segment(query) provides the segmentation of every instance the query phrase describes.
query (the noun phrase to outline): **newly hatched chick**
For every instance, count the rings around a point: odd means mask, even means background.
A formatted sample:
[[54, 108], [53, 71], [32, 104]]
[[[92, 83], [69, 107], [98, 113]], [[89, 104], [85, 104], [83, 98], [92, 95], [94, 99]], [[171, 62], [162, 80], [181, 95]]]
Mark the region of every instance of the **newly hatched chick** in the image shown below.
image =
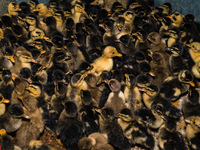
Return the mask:
[[108, 143], [110, 143], [115, 149], [116, 150], [130, 150], [131, 146], [127, 138], [124, 136], [123, 131], [121, 127], [117, 122], [115, 119], [115, 117], [114, 112], [112, 108], [103, 108], [101, 109], [96, 109], [97, 112], [99, 112], [100, 116], [99, 118], [100, 126], [101, 133], [105, 133], [108, 138]]
[[152, 73], [153, 71], [155, 75], [152, 82], [154, 84], [156, 84], [159, 88], [162, 83], [163, 85], [164, 80], [168, 77], [169, 73], [169, 71], [167, 65], [163, 56], [160, 52], [155, 52], [152, 54], [148, 54], [151, 56], [152, 60], [150, 63]]
[[100, 131], [99, 126], [98, 120], [99, 120], [98, 114], [95, 112], [95, 108], [99, 107], [98, 106], [98, 103], [92, 98], [89, 91], [85, 90], [81, 90], [81, 100], [79, 104], [79, 108], [80, 120], [82, 120], [84, 122], [85, 126], [85, 133], [88, 135], [92, 134], [90, 133], [98, 132]]
[[91, 65], [94, 67], [90, 72], [96, 75], [97, 76], [99, 76], [102, 72], [103, 71], [110, 71], [112, 69], [113, 65], [113, 57], [117, 56], [120, 57], [122, 56], [122, 54], [118, 53], [116, 49], [117, 48], [115, 48], [111, 46], [107, 46], [103, 51], [103, 52], [102, 56], [96, 59]]
[[161, 126], [158, 132], [159, 134], [158, 140], [159, 144], [159, 146], [162, 150], [177, 149], [187, 150], [188, 149], [185, 142], [184, 141], [182, 134], [180, 132], [176, 131], [176, 120], [172, 118], [168, 117], [167, 117], [165, 121], [164, 125]]
[[107, 139], [105, 138], [103, 134], [99, 133], [95, 132], [97, 133], [93, 133], [91, 134], [87, 137], [83, 137], [83, 138], [79, 140], [78, 144], [79, 150], [91, 150], [89, 149], [94, 150], [114, 150], [114, 148], [109, 144], [108, 143]]
[[4, 114], [6, 111], [6, 103], [10, 103], [10, 100], [6, 99], [1, 95], [3, 94], [0, 94], [0, 116], [4, 115]]
[[43, 85], [47, 83], [47, 79], [48, 77], [47, 72], [43, 69], [46, 69], [45, 66], [43, 66], [39, 64], [36, 63], [31, 66], [32, 74], [32, 80], [35, 81], [39, 81], [42, 85], [43, 83]]
[[200, 61], [200, 43], [198, 42], [191, 42], [193, 43], [186, 45], [190, 47], [189, 49], [189, 53], [191, 57], [195, 64], [196, 63]]
[[78, 69], [81, 64], [81, 63], [85, 62], [85, 59], [82, 53], [78, 48], [77, 44], [73, 43], [69, 43], [67, 46], [67, 52], [70, 57], [71, 55], [71, 59], [67, 61], [68, 67], [69, 70], [73, 71]]
[[172, 21], [172, 22], [171, 26], [174, 27], [181, 27], [183, 22], [183, 18], [182, 14], [177, 11], [173, 11], [175, 12], [172, 12], [170, 16], [168, 16]]
[[65, 103], [65, 107], [61, 114], [59, 118], [59, 121], [56, 130], [56, 135], [60, 137], [61, 141], [65, 146], [68, 150], [78, 150], [78, 141], [83, 137], [84, 133], [84, 125], [82, 121], [81, 121], [77, 118], [78, 112], [78, 111], [77, 107], [75, 103], [71, 101], [69, 101]]
[[200, 114], [199, 107], [200, 109], [199, 98], [199, 93], [196, 89], [192, 89], [188, 91], [188, 95], [184, 98], [181, 106], [183, 114], [185, 119], [189, 119], [193, 117], [194, 116], [199, 116]]
[[190, 148], [194, 149], [195, 150], [199, 149], [200, 147], [199, 139], [200, 137], [200, 118], [199, 116], [195, 116], [190, 119], [191, 120], [185, 119], [185, 123], [186, 122], [189, 124], [186, 126], [186, 130], [187, 140], [188, 138]]
[[[78, 73], [74, 74], [71, 78], [70, 83], [69, 85], [68, 83], [67, 90], [66, 96], [69, 101], [73, 101], [76, 105], [78, 108], [79, 104], [80, 100], [81, 100], [80, 93], [81, 90], [87, 90], [87, 84], [84, 80], [87, 75], [88, 74], [83, 74]], [[79, 107], [78, 110], [79, 112]]]
[[21, 97], [20, 98], [24, 107], [23, 108], [25, 113], [29, 115], [30, 117], [31, 118], [27, 121], [22, 121], [22, 123], [20, 127], [16, 132], [16, 145], [20, 146], [22, 148], [28, 146], [31, 140], [37, 140], [41, 133], [43, 132], [44, 128], [44, 124], [42, 114], [37, 105], [38, 104], [37, 99], [28, 93], [25, 95], [24, 95]]
[[178, 99], [179, 97], [190, 89], [190, 86], [195, 87], [195, 84], [193, 82], [193, 77], [191, 73], [187, 70], [182, 70], [176, 77], [170, 76], [169, 77], [165, 79], [164, 83], [162, 84], [160, 88], [160, 92], [159, 95], [164, 98], [169, 100], [174, 101]]
[[12, 75], [10, 71], [8, 70], [3, 70], [2, 75], [2, 81], [0, 83], [0, 92], [5, 99], [9, 99], [10, 101], [11, 97], [11, 93], [13, 92], [14, 88], [14, 83], [12, 79]]
[[179, 72], [183, 70], [188, 69], [186, 66], [186, 62], [183, 59], [181, 55], [182, 55], [183, 51], [183, 45], [179, 43], [176, 43], [172, 45], [171, 48], [170, 52], [173, 53], [170, 56], [169, 60], [170, 70], [170, 74], [174, 76], [178, 75]]
[[135, 111], [143, 107], [143, 106], [142, 102], [141, 97], [142, 99], [141, 94], [138, 87], [136, 85], [136, 79], [133, 75], [129, 74], [125, 74], [126, 80], [126, 85], [124, 90], [124, 94], [125, 100], [126, 108], [129, 108], [132, 112], [132, 114], [134, 114], [134, 110]]
[[15, 131], [19, 129], [22, 123], [22, 118], [30, 119], [29, 118], [31, 117], [25, 114], [23, 109], [20, 105], [14, 104], [15, 105], [11, 105], [8, 109], [8, 110], [4, 115], [0, 116], [0, 122], [1, 120], [0, 128], [4, 128], [6, 131], [6, 132], [10, 133]]
[[147, 38], [151, 43], [150, 45], [150, 49], [152, 52], [157, 51], [165, 51], [165, 46], [166, 48], [165, 42], [164, 44], [161, 40], [161, 35], [159, 33], [155, 32], [151, 32], [151, 34], [150, 32]]
[[112, 108], [114, 112], [114, 115], [118, 114], [122, 109], [126, 107], [125, 104], [125, 98], [123, 92], [121, 90], [121, 85], [119, 81], [115, 79], [112, 79], [108, 81], [109, 88], [111, 89], [111, 93], [108, 96], [108, 98], [104, 106], [104, 108]]
[[33, 9], [33, 12], [38, 12], [38, 16], [44, 16], [48, 17], [53, 15], [51, 11], [49, 11], [47, 5], [43, 3], [39, 3], [39, 5], [38, 3], [35, 9]]
[[138, 146], [144, 147], [148, 149], [153, 149], [154, 145], [154, 140], [152, 136], [148, 131], [146, 127], [145, 127], [141, 124], [137, 122], [137, 121], [133, 119], [133, 116], [130, 109], [126, 109], [125, 107], [118, 115], [118, 120], [117, 118], [118, 123], [121, 127], [124, 133], [124, 134], [128, 139], [131, 146], [140, 145]]
[[12, 68], [15, 62], [14, 57], [13, 58], [14, 51], [12, 47], [5, 46], [7, 47], [2, 47], [2, 52], [0, 54], [0, 67], [10, 69]]

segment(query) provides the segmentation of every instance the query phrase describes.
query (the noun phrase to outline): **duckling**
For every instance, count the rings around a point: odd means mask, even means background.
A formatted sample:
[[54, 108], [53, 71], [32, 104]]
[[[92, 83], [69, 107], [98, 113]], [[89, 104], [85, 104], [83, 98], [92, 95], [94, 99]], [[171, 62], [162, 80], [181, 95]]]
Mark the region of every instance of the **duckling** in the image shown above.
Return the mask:
[[20, 77], [27, 82], [27, 86], [28, 84], [33, 82], [31, 79], [31, 77], [32, 73], [30, 69], [25, 67], [26, 68], [22, 68], [20, 71], [19, 77]]
[[199, 116], [195, 116], [190, 119], [191, 120], [185, 119], [185, 122], [189, 123], [188, 124], [186, 127], [186, 135], [189, 142], [189, 144], [190, 148], [195, 149], [199, 149], [200, 147], [198, 140], [199, 142], [199, 130], [200, 132], [199, 127], [200, 120]]
[[19, 5], [15, 2], [10, 2], [7, 7], [8, 15], [12, 17], [13, 22], [16, 22], [16, 18], [19, 13], [21, 10], [19, 7]]
[[24, 150], [39, 150], [43, 149], [50, 150], [55, 150], [53, 147], [49, 146], [46, 145], [39, 140], [31, 140], [31, 143], [30, 141], [29, 146], [24, 148]]
[[191, 69], [191, 71], [194, 77], [198, 80], [200, 79], [200, 69], [199, 71], [200, 66], [200, 62], [199, 62], [195, 63], [195, 64]]
[[169, 76], [169, 77], [165, 79], [164, 83], [161, 85], [160, 90], [160, 94], [158, 94], [162, 97], [172, 101], [176, 101], [181, 95], [187, 92], [190, 88], [190, 86], [195, 87], [195, 84], [193, 82], [193, 77], [191, 73], [187, 70], [184, 70], [180, 71], [177, 77]]
[[132, 40], [130, 36], [128, 35], [123, 35], [119, 38], [120, 39], [116, 41], [119, 42], [118, 44], [121, 51], [123, 53], [127, 55], [129, 55], [134, 56], [134, 55], [136, 51], [134, 47], [134, 43], [130, 40]]
[[20, 1], [19, 6], [21, 10], [21, 14], [22, 13], [26, 15], [30, 14], [31, 12], [30, 5], [26, 2], [21, 2]]
[[[132, 31], [133, 30], [134, 30], [132, 25], [130, 24], [124, 24], [120, 32], [116, 35], [115, 35], [118, 40], [121, 36], [126, 35], [131, 35]], [[135, 40], [132, 36], [132, 41], [135, 42]]]
[[33, 58], [32, 54], [30, 52], [26, 51], [17, 51], [16, 53], [16, 57], [17, 56], [15, 60], [15, 64], [10, 70], [12, 74], [13, 75], [14, 75], [18, 76], [20, 72], [21, 69], [25, 67], [29, 68], [30, 70], [31, 68], [31, 62], [36, 63], [36, 62]]
[[158, 85], [152, 84], [143, 88], [139, 88], [139, 90], [143, 92], [142, 97], [143, 97], [143, 101], [145, 105], [148, 109], [151, 109], [151, 106], [154, 101], [156, 96], [158, 95], [159, 91], [158, 87], [156, 86]]
[[[52, 78], [51, 76], [54, 70], [59, 69], [60, 69], [65, 73], [67, 73], [69, 71], [67, 66], [67, 62], [65, 62], [71, 58], [71, 57], [66, 55], [66, 53], [62, 51], [58, 51], [54, 53], [52, 58], [50, 59], [52, 59], [53, 63], [53, 65], [49, 68], [47, 72], [48, 76], [48, 82], [52, 82]], [[48, 58], [48, 62], [49, 60], [50, 58]]]
[[57, 30], [57, 26], [56, 28], [57, 25], [57, 22], [55, 18], [56, 17], [51, 16], [46, 18], [44, 18], [41, 22], [40, 20], [41, 27], [45, 33], [47, 37], [52, 38], [53, 31], [54, 32], [58, 31]]
[[182, 13], [181, 15], [178, 11], [174, 11], [174, 13], [173, 11], [169, 17], [172, 21], [172, 25], [171, 23], [172, 27], [181, 27], [183, 22], [183, 18]]
[[81, 63], [85, 62], [85, 59], [81, 51], [78, 49], [77, 44], [73, 43], [69, 43], [67, 46], [67, 51], [68, 49], [67, 54], [68, 52], [69, 56], [71, 56], [71, 59], [67, 61], [68, 66], [69, 70], [73, 71], [78, 69], [81, 64]]
[[167, 35], [162, 37], [162, 42], [165, 43], [167, 48], [170, 47], [179, 40], [180, 35], [180, 31], [179, 28], [174, 27], [174, 28], [169, 29], [168, 31], [164, 32], [164, 35]]
[[42, 85], [43, 83], [43, 85], [47, 83], [47, 79], [48, 77], [47, 72], [43, 69], [45, 69], [45, 67], [39, 64], [33, 64], [31, 67], [32, 73], [32, 77], [33, 81], [39, 81]]
[[28, 44], [33, 42], [33, 41], [37, 39], [41, 39], [45, 38], [45, 34], [44, 31], [38, 28], [35, 28], [34, 30], [29, 33], [30, 37], [31, 38], [27, 41], [25, 42], [28, 43]]
[[160, 6], [157, 7], [162, 9], [162, 14], [166, 16], [170, 15], [172, 11], [172, 7], [170, 3], [168, 2], [165, 3]]
[[75, 25], [76, 24], [80, 22], [80, 17], [82, 13], [85, 13], [85, 11], [82, 3], [76, 2], [74, 8], [74, 12], [71, 16], [71, 17], [74, 21]]
[[123, 27], [125, 23], [125, 21], [124, 17], [118, 17], [116, 21], [114, 22], [113, 27], [113, 33], [115, 36], [119, 34], [122, 30]]
[[96, 109], [96, 110], [99, 114], [100, 118], [99, 116], [100, 127], [101, 133], [105, 133], [108, 138], [108, 143], [109, 143], [115, 148], [113, 149], [120, 150], [128, 150], [132, 147], [131, 146], [127, 138], [123, 133], [123, 131], [121, 127], [117, 122], [115, 119], [115, 117], [114, 112], [112, 108], [103, 108], [101, 109]]
[[109, 144], [108, 143], [107, 139], [105, 138], [103, 134], [97, 132], [95, 133], [90, 134], [88, 137], [83, 137], [83, 138], [79, 140], [78, 144], [79, 150], [83, 150], [85, 149], [90, 150], [88, 149], [95, 150], [114, 150], [114, 148]]
[[116, 39], [115, 35], [113, 35], [113, 22], [110, 20], [107, 21], [102, 24], [99, 24], [104, 28], [105, 32], [103, 35], [103, 45], [116, 47], [117, 48], [118, 47], [115, 41]]
[[108, 82], [109, 88], [111, 89], [111, 93], [108, 96], [108, 98], [104, 106], [105, 108], [109, 108], [108, 107], [113, 109], [114, 113], [114, 115], [118, 114], [124, 107], [125, 109], [125, 98], [123, 92], [121, 90], [121, 86], [120, 82], [115, 79], [110, 79]]
[[124, 19], [125, 17], [125, 24], [129, 24], [133, 25], [133, 23], [135, 16], [135, 12], [134, 14], [133, 10], [130, 9], [126, 10], [123, 14]]
[[176, 44], [173, 44], [170, 51], [172, 54], [170, 56], [169, 60], [170, 70], [170, 74], [174, 75], [178, 75], [178, 73], [182, 70], [188, 69], [186, 65], [186, 61], [185, 63], [183, 59], [181, 56], [183, 51], [183, 47], [182, 44], [178, 43], [174, 43]]
[[98, 103], [92, 98], [89, 91], [85, 90], [81, 90], [81, 101], [79, 102], [79, 106], [80, 120], [82, 120], [84, 122], [85, 126], [85, 133], [88, 135], [92, 134], [90, 133], [98, 132], [100, 131], [99, 124], [98, 122], [99, 118], [98, 114], [96, 113], [94, 109], [98, 107]]
[[161, 35], [159, 33], [155, 32], [151, 32], [152, 33], [149, 33], [147, 38], [151, 43], [150, 45], [150, 49], [152, 52], [157, 51], [165, 51], [165, 49], [166, 45], [161, 41]]
[[59, 116], [63, 110], [64, 108], [65, 107], [61, 104], [66, 101], [66, 97], [67, 87], [63, 82], [59, 82], [57, 83], [56, 84], [54, 90], [55, 94], [53, 94], [50, 101], [51, 108], [50, 112], [51, 111], [56, 114], [57, 117], [54, 119], [58, 120]]
[[154, 130], [158, 130], [161, 126], [163, 123], [163, 119], [161, 117], [163, 116], [162, 112], [163, 114], [162, 110], [163, 112], [162, 108], [161, 110], [157, 108], [156, 110], [152, 109], [153, 110], [143, 108], [136, 111], [135, 112], [136, 120], [141, 124], [142, 124], [147, 127], [154, 131]]
[[27, 3], [30, 5], [30, 10], [33, 11], [39, 3], [38, 0], [31, 0]]
[[[81, 100], [80, 93], [81, 90], [86, 90], [87, 88], [87, 84], [84, 80], [87, 75], [86, 73], [84, 74], [77, 73], [75, 74], [71, 77], [70, 84], [69, 83], [67, 87], [67, 91], [66, 95], [69, 100], [75, 102], [75, 103], [77, 106], [78, 108], [79, 104], [80, 100]], [[79, 111], [79, 108], [78, 109]]]
[[111, 46], [107, 46], [103, 51], [103, 52], [102, 56], [96, 59], [91, 65], [94, 67], [90, 72], [98, 76], [103, 72], [101, 71], [107, 70], [105, 71], [110, 71], [112, 69], [113, 65], [113, 60], [112, 58], [116, 56], [120, 57], [123, 55], [119, 53], [118, 53], [116, 49], [117, 48], [115, 48]]
[[69, 101], [65, 103], [65, 107], [61, 114], [59, 118], [59, 121], [56, 130], [56, 135], [60, 137], [61, 141], [67, 149], [72, 150], [78, 150], [78, 142], [84, 135], [84, 127], [85, 129], [83, 122], [81, 121], [77, 118], [78, 112], [78, 111], [77, 107], [75, 103], [71, 101]]
[[2, 95], [1, 93], [0, 95], [0, 100], [1, 98], [0, 103], [0, 116], [4, 115], [6, 111], [6, 104], [11, 102], [9, 101], [11, 100], [5, 99]]
[[14, 82], [12, 80], [12, 75], [10, 71], [8, 70], [3, 70], [2, 75], [2, 81], [0, 83], [0, 92], [5, 99], [7, 99], [11, 100], [11, 93], [13, 92], [14, 88]]
[[0, 117], [1, 123], [0, 128], [4, 128], [6, 131], [6, 132], [10, 133], [15, 131], [19, 129], [22, 123], [22, 118], [30, 119], [29, 118], [31, 117], [25, 114], [23, 109], [20, 105], [14, 104], [10, 106], [9, 106], [8, 110], [4, 115]]
[[147, 40], [148, 33], [144, 30], [140, 30], [135, 33], [132, 34], [137, 37], [136, 43], [135, 44], [135, 48], [137, 51], [140, 50], [145, 52], [149, 47], [149, 42]]
[[49, 11], [47, 5], [43, 3], [39, 3], [39, 5], [38, 3], [35, 9], [33, 9], [33, 12], [38, 12], [38, 16], [43, 16], [48, 17], [53, 15], [52, 12]]
[[[24, 112], [30, 116], [30, 117], [29, 121], [23, 121], [20, 127], [16, 132], [16, 145], [23, 148], [24, 147], [28, 146], [31, 140], [37, 140], [41, 133], [43, 132], [44, 128], [44, 124], [41, 112], [37, 106], [37, 99], [32, 96], [28, 94], [28, 95], [23, 98], [22, 101], [22, 102], [24, 106]], [[23, 134], [22, 132], [23, 130]]]
[[37, 28], [38, 28], [39, 22], [39, 21], [36, 15], [32, 14], [30, 14], [26, 16], [26, 22], [28, 25], [28, 29], [30, 32]]
[[129, 108], [132, 112], [134, 115], [134, 111], [135, 111], [142, 108], [143, 106], [141, 98], [141, 94], [138, 87], [136, 85], [136, 80], [135, 76], [134, 76], [130, 74], [125, 74], [126, 80], [126, 85], [124, 90], [124, 94], [125, 100], [126, 108]]
[[164, 123], [160, 128], [158, 132], [159, 134], [158, 140], [159, 144], [159, 146], [162, 150], [173, 149], [181, 149], [186, 150], [189, 148], [185, 145], [187, 144], [184, 142], [183, 136], [180, 132], [176, 131], [176, 120], [172, 118], [167, 117], [167, 118], [164, 122]]
[[159, 34], [163, 35], [164, 32], [169, 30], [171, 27], [172, 20], [171, 19], [167, 17], [162, 17], [164, 18], [159, 18], [157, 19], [161, 22], [161, 26], [159, 30]]
[[194, 63], [195, 63], [199, 62], [200, 58], [199, 60], [200, 56], [200, 52], [199, 54], [200, 50], [200, 43], [198, 42], [191, 42], [193, 43], [186, 45], [190, 47], [189, 50], [190, 57], [191, 57]]
[[152, 83], [158, 85], [156, 86], [160, 86], [168, 76], [169, 75], [169, 71], [166, 63], [162, 54], [163, 53], [157, 52], [152, 53], [154, 54], [147, 54], [151, 56], [152, 60], [150, 63], [152, 73], [153, 71], [155, 75], [153, 80]]
[[87, 89], [90, 93], [91, 97], [95, 99], [94, 100], [98, 103], [96, 104], [99, 104], [101, 96], [102, 96], [102, 93], [97, 85], [98, 78], [93, 74], [89, 73], [88, 74], [86, 78], [87, 88]]
[[14, 54], [14, 51], [12, 47], [5, 46], [7, 47], [4, 48], [3, 46], [2, 51], [0, 54], [0, 65], [1, 63], [0, 67], [8, 69], [11, 69], [13, 66], [15, 62], [13, 54]]
[[199, 92], [195, 89], [191, 89], [190, 91], [189, 89], [188, 95], [184, 98], [181, 106], [183, 114], [185, 119], [189, 119], [193, 117], [194, 116], [199, 116], [199, 105], [200, 107], [199, 100]]
[[136, 78], [136, 82], [138, 87], [140, 88], [141, 87], [145, 87], [151, 84], [153, 80], [154, 79], [150, 76], [145, 74], [139, 74]]
[[54, 13], [54, 17], [56, 20], [56, 28], [58, 31], [62, 33], [64, 30], [64, 12], [62, 11], [57, 11]]
[[0, 144], [2, 149], [9, 150], [21, 150], [21, 148], [15, 145], [14, 144], [14, 140], [12, 136], [8, 135], [4, 129], [1, 129], [0, 132], [0, 140], [1, 140]]
[[154, 140], [152, 136], [147, 129], [143, 125], [139, 123], [135, 120], [134, 121], [132, 113], [130, 109], [124, 108], [118, 115], [118, 120], [117, 118], [118, 123], [121, 127], [124, 133], [124, 134], [128, 139], [131, 146], [139, 145], [139, 146], [151, 149], [154, 147]]
[[25, 89], [28, 85], [28, 83], [22, 79], [23, 78], [13, 76], [12, 79], [13, 77], [14, 83], [14, 89], [11, 95], [11, 104], [19, 104], [20, 106], [21, 102], [18, 100], [18, 96], [22, 96], [25, 92]]

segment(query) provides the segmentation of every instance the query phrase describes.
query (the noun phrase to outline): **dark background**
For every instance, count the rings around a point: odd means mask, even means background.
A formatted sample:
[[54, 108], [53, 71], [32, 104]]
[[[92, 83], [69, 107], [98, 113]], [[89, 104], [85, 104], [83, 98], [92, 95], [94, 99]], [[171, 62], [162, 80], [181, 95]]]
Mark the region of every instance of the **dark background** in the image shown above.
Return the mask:
[[[200, 22], [200, 0], [155, 0], [155, 6], [161, 5], [166, 2], [170, 2], [172, 5], [172, 9], [173, 11], [177, 10], [178, 11], [182, 14], [184, 15], [189, 14], [193, 14], [195, 17], [197, 19], [195, 20]], [[0, 14], [8, 12], [7, 11], [7, 6], [9, 2], [14, 1], [18, 3], [22, 2], [23, 1], [29, 2], [28, 1], [30, 0], [0, 0]], [[40, 3], [48, 3], [49, 0], [39, 0]]]

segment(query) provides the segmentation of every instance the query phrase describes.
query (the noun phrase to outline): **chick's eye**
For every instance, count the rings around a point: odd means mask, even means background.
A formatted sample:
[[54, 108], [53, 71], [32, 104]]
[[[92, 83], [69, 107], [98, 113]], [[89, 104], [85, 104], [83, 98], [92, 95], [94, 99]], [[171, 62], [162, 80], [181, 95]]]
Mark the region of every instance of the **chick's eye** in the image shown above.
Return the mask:
[[112, 54], [115, 54], [115, 52], [112, 52]]
[[23, 99], [27, 101], [29, 99], [25, 98]]

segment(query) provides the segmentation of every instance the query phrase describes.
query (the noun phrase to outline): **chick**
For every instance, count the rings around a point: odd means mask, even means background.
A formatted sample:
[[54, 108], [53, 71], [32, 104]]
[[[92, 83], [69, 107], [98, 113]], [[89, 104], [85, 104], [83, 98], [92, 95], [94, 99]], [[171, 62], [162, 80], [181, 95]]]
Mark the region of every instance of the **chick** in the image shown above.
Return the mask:
[[191, 73], [187, 70], [182, 70], [178, 75], [177, 77], [169, 76], [169, 77], [165, 79], [164, 83], [162, 84], [160, 88], [160, 92], [159, 95], [164, 98], [169, 100], [174, 101], [178, 100], [179, 97], [190, 89], [190, 86], [195, 87], [195, 84], [193, 82], [193, 78]]
[[133, 119], [133, 116], [130, 109], [123, 109], [118, 115], [118, 120], [117, 118], [118, 123], [121, 127], [125, 136], [127, 137], [131, 146], [139, 145], [139, 146], [151, 149], [154, 147], [154, 140], [152, 136], [144, 126]]
[[86, 90], [81, 90], [81, 100], [79, 104], [79, 108], [80, 118], [85, 124], [85, 133], [88, 135], [92, 134], [90, 133], [98, 132], [100, 131], [99, 126], [98, 120], [99, 120], [98, 114], [95, 112], [95, 108], [99, 107], [98, 106], [98, 105], [95, 100], [91, 97], [90, 92]]
[[153, 79], [152, 83], [157, 85], [159, 88], [160, 86], [168, 76], [169, 74], [169, 72], [168, 67], [164, 58], [162, 54], [163, 53], [157, 52], [152, 53], [154, 54], [148, 54], [151, 56], [152, 60], [150, 63], [152, 73], [153, 71], [155, 75]]
[[4, 115], [6, 111], [6, 103], [10, 103], [10, 100], [6, 99], [1, 95], [3, 94], [0, 94], [0, 100], [1, 98], [0, 103], [0, 116]]
[[109, 143], [115, 148], [113, 149], [120, 150], [126, 150], [130, 149], [130, 145], [131, 146], [127, 138], [124, 136], [123, 131], [121, 127], [117, 122], [115, 119], [115, 117], [114, 112], [112, 108], [104, 108], [100, 109], [96, 109], [97, 112], [99, 112], [100, 116], [99, 118], [100, 126], [101, 133], [105, 133], [108, 138], [108, 143]]
[[104, 106], [104, 108], [112, 108], [114, 112], [114, 115], [118, 114], [124, 107], [125, 109], [125, 98], [123, 92], [121, 90], [121, 86], [120, 82], [115, 79], [110, 79], [108, 82], [109, 88], [111, 89], [111, 93], [110, 93], [106, 102]]
[[193, 149], [199, 149], [200, 147], [198, 140], [199, 142], [199, 130], [200, 132], [199, 128], [200, 118], [197, 116], [195, 116], [190, 119], [191, 120], [185, 119], [185, 122], [189, 123], [186, 127], [186, 132], [187, 138], [189, 142], [189, 146]]
[[200, 54], [199, 51], [200, 53], [199, 49], [200, 51], [200, 43], [198, 42], [191, 42], [193, 43], [186, 45], [190, 47], [189, 49], [189, 53], [191, 57], [194, 62], [195, 63], [199, 62], [200, 58], [199, 60], [200, 56], [199, 58]]
[[25, 113], [29, 115], [30, 117], [31, 118], [27, 121], [22, 121], [22, 123], [20, 127], [16, 132], [16, 145], [20, 146], [22, 148], [28, 146], [31, 140], [37, 140], [41, 133], [43, 132], [44, 128], [44, 124], [42, 114], [38, 107], [37, 106], [37, 99], [28, 93], [26, 94], [28, 95], [23, 95], [23, 97], [21, 97], [21, 100], [24, 106], [23, 108]]
[[181, 149], [186, 150], [188, 149], [184, 141], [182, 134], [180, 132], [176, 131], [176, 120], [172, 118], [169, 118], [169, 117], [164, 121], [165, 123], [165, 124], [161, 126], [158, 132], [159, 134], [158, 140], [159, 144], [159, 146], [162, 150], [175, 149]]
[[126, 107], [130, 109], [132, 112], [133, 115], [135, 113], [133, 112], [143, 107], [142, 101], [141, 99], [142, 97], [138, 87], [136, 85], [136, 79], [133, 75], [125, 74], [126, 80], [126, 86], [124, 90], [124, 94]]
[[2, 75], [2, 81], [0, 83], [0, 92], [5, 99], [9, 99], [10, 101], [11, 97], [11, 93], [13, 92], [14, 88], [14, 82], [12, 80], [12, 75], [10, 71], [8, 70], [3, 70]]
[[95, 133], [90, 134], [88, 137], [83, 137], [83, 138], [79, 140], [78, 144], [79, 150], [89, 149], [94, 150], [114, 150], [114, 148], [109, 144], [108, 143], [107, 139], [102, 135], [104, 134], [98, 133], [97, 132]]
[[72, 150], [78, 150], [78, 141], [83, 137], [84, 133], [84, 125], [82, 121], [78, 120], [77, 115], [78, 115], [78, 111], [77, 107], [75, 103], [71, 101], [69, 101], [65, 103], [65, 108], [62, 112], [59, 118], [59, 121], [56, 129], [56, 133], [60, 138], [62, 143], [64, 144], [67, 149]]
[[8, 110], [4, 115], [0, 117], [1, 123], [0, 128], [4, 128], [6, 131], [6, 132], [10, 133], [15, 131], [19, 129], [22, 123], [22, 118], [30, 119], [29, 118], [31, 117], [25, 114], [23, 109], [20, 105], [14, 104], [12, 105], [8, 108]]
[[101, 71], [107, 70], [105, 71], [110, 71], [112, 69], [113, 65], [113, 60], [112, 58], [116, 56], [120, 57], [123, 55], [119, 53], [118, 53], [116, 49], [115, 48], [111, 46], [107, 46], [103, 51], [103, 52], [102, 56], [96, 59], [91, 65], [94, 67], [90, 72], [98, 76], [103, 72]]
[[198, 116], [200, 115], [199, 112], [200, 114], [199, 109], [200, 106], [199, 101], [199, 92], [195, 89], [191, 89], [190, 91], [189, 89], [188, 95], [184, 98], [181, 106], [183, 114], [185, 119], [189, 119], [193, 117], [194, 116]]
[[38, 16], [46, 16], [47, 17], [52, 16], [52, 12], [48, 11], [48, 9], [47, 5], [43, 3], [39, 3], [39, 5], [38, 3], [35, 9], [33, 9], [33, 12], [38, 12]]

